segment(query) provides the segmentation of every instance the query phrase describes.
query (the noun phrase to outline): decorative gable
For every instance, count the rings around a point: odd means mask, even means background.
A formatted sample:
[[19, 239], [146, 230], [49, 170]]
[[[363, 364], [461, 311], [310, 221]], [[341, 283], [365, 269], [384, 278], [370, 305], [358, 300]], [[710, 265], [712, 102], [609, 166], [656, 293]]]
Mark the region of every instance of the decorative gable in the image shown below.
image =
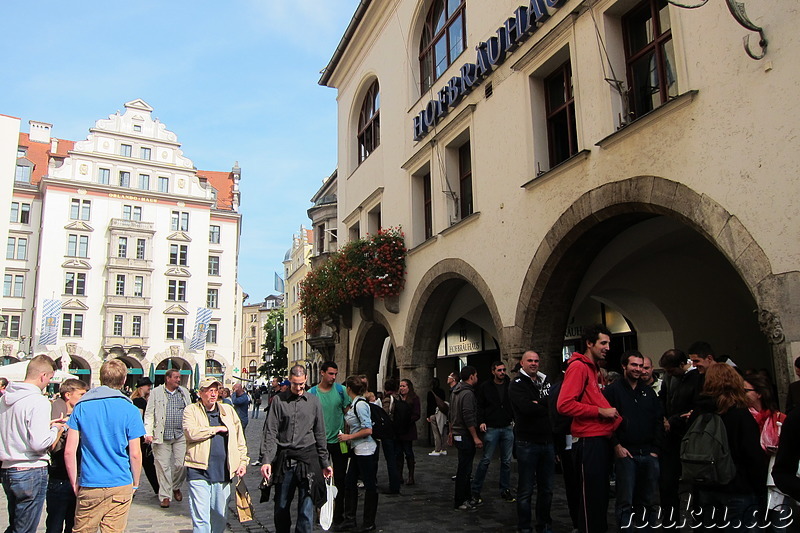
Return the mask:
[[175, 304], [171, 306], [164, 311], [164, 314], [169, 315], [189, 315], [189, 312], [185, 308], [180, 305]]
[[66, 261], [62, 264], [62, 268], [73, 269], [91, 270], [91, 265], [86, 261], [74, 258]]
[[85, 311], [89, 309], [88, 306], [81, 301], [76, 299], [70, 299], [62, 304], [62, 309], [66, 309], [75, 310]]
[[190, 273], [187, 269], [180, 267], [171, 267], [165, 271], [165, 276], [184, 277], [191, 277]]
[[93, 228], [84, 222], [82, 221], [74, 221], [63, 227], [68, 230], [92, 232]]
[[179, 241], [186, 242], [190, 242], [192, 240], [188, 234], [182, 231], [177, 232], [173, 233], [167, 237], [167, 240]]

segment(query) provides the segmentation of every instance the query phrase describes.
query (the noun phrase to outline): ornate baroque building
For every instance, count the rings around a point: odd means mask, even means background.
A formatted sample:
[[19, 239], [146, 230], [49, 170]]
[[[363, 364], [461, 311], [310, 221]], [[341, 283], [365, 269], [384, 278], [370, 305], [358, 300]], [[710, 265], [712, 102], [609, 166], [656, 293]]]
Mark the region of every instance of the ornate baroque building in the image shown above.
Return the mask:
[[791, 141], [799, 135], [800, 107], [792, 104], [800, 78], [796, 63], [798, 10], [792, 1], [746, 2], [746, 9], [729, 0], [714, 0], [692, 11], [663, 0], [502, 0], [491, 2], [472, 0], [362, 0], [319, 82], [338, 91], [338, 235], [341, 242], [374, 232], [379, 226], [402, 226], [409, 249], [406, 288], [395, 302], [376, 301], [369, 317], [355, 310], [340, 330], [337, 356], [342, 372], [409, 376], [423, 395], [432, 377], [471, 362], [486, 372], [493, 358], [512, 362], [527, 348], [540, 352], [547, 373], [554, 373], [565, 354], [577, 347], [582, 325], [604, 321], [612, 331], [614, 355], [631, 346], [658, 360], [663, 351], [702, 339], [743, 367], [769, 368], [785, 392], [793, 359], [800, 355], [800, 215], [793, 206], [798, 195], [800, 158]]
[[[2, 170], [8, 226], [0, 332], [6, 361], [38, 353], [47, 353], [64, 367], [96, 386], [100, 364], [109, 357], [119, 357], [129, 366], [130, 382], [146, 374], [160, 382], [167, 368], [179, 368], [189, 386], [208, 374], [228, 381], [239, 360], [241, 301], [236, 280], [241, 216], [238, 212], [240, 170], [237, 164], [229, 171], [200, 171], [184, 156], [176, 135], [151, 116], [153, 109], [141, 99], [126, 103], [124, 110], [97, 121], [85, 140], [74, 142], [52, 137], [50, 124], [31, 121], [30, 133], [19, 133], [19, 120], [2, 117]], [[5, 161], [9, 144], [16, 152], [16, 166]]]

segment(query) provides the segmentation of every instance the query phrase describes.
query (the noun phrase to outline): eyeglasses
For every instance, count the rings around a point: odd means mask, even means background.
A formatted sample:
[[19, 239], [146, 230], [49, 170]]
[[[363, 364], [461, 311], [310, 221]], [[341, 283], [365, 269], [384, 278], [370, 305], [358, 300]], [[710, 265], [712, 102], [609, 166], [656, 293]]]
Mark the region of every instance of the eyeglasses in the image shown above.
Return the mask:
[[745, 392], [755, 392], [755, 389], [751, 388], [744, 388]]

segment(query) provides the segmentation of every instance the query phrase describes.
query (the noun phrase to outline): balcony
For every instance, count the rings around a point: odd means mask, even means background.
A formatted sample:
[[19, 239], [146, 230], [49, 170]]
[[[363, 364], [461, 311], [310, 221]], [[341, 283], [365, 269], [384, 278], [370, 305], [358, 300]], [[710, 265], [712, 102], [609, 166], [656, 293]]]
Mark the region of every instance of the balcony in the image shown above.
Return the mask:
[[152, 271], [153, 269], [151, 260], [131, 258], [113, 257], [109, 256], [107, 266], [111, 268]]
[[154, 224], [151, 222], [147, 222], [115, 218], [111, 218], [109, 225], [109, 230], [121, 230], [138, 232], [152, 234], [154, 233]]
[[105, 301], [105, 307], [107, 308], [111, 307], [140, 308], [150, 309], [150, 298], [148, 297], [127, 296], [107, 295]]
[[149, 337], [136, 337], [116, 336], [106, 335], [103, 339], [103, 349], [107, 352], [116, 347], [117, 348], [122, 347], [127, 352], [134, 348], [140, 348], [143, 353], [146, 353], [149, 348]]

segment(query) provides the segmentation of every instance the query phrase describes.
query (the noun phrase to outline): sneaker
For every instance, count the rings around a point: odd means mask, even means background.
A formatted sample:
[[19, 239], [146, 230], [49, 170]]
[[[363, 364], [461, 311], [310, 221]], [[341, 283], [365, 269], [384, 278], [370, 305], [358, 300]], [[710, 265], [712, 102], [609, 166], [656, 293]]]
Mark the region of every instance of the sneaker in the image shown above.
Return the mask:
[[505, 490], [501, 492], [501, 496], [504, 501], [511, 503], [516, 502], [516, 498], [515, 497], [511, 492], [510, 490]]
[[430, 456], [437, 456], [441, 455], [441, 453], [435, 450], [427, 454]]
[[441, 450], [439, 453], [439, 455], [445, 456], [447, 455], [447, 451], [445, 450]]
[[466, 511], [472, 511], [477, 509], [477, 506], [473, 505], [470, 501], [466, 501], [456, 508], [459, 510]]
[[478, 495], [473, 495], [473, 496], [469, 501], [468, 499], [468, 503], [474, 507], [477, 507], [483, 504], [483, 502], [482, 498]]

